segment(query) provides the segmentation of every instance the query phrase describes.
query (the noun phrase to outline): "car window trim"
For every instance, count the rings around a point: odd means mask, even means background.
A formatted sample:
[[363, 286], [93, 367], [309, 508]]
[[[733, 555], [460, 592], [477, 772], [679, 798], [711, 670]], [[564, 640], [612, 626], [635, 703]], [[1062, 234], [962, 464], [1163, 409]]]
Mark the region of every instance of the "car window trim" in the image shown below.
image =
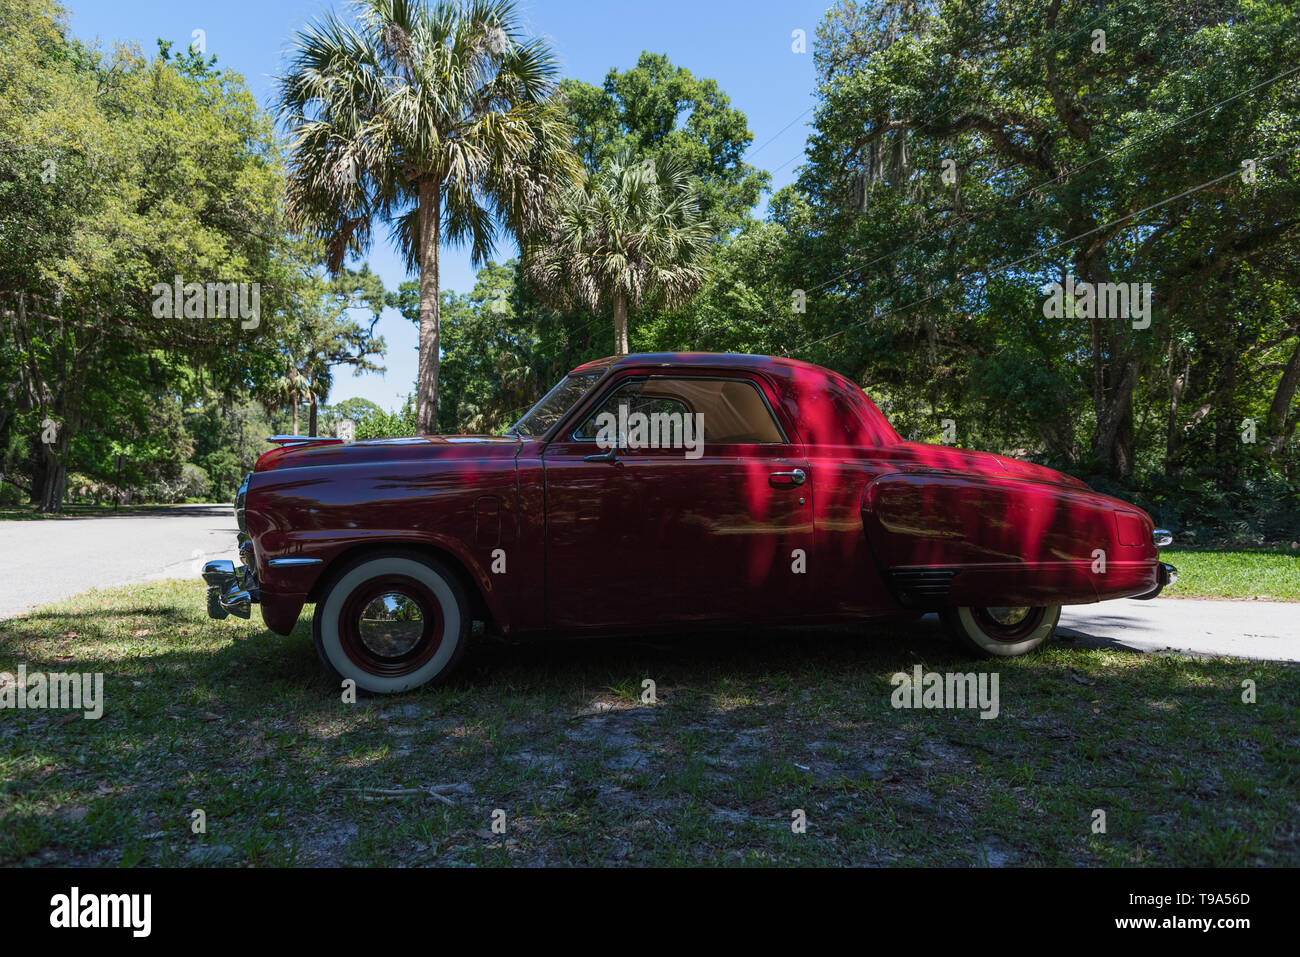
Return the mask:
[[[764, 447], [792, 446], [791, 440], [779, 417], [775, 414], [766, 392], [758, 381], [747, 374], [731, 375], [715, 373], [711, 370], [703, 374], [680, 374], [629, 370], [631, 374], [619, 377], [598, 395], [591, 408], [593, 412], [600, 408], [608, 397], [628, 383], [656, 379], [698, 379], [708, 381], [734, 381], [743, 382], [757, 392], [772, 422], [781, 437], [781, 442], [711, 443], [704, 441], [704, 445], [724, 446], [749, 445]], [[595, 444], [596, 438], [579, 438], [576, 434], [589, 416], [585, 413], [575, 421], [567, 436], [567, 441], [583, 444]], [[592, 394], [597, 391], [598, 382], [592, 389]]]

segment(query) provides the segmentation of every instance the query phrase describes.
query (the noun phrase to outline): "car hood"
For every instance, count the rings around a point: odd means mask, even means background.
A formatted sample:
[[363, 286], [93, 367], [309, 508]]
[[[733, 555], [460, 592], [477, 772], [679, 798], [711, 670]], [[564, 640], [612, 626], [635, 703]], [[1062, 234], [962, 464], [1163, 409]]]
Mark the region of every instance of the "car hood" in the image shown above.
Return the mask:
[[266, 452], [257, 461], [255, 472], [263, 472], [291, 468], [365, 464], [412, 460], [445, 460], [449, 462], [461, 459], [481, 460], [486, 457], [514, 457], [522, 441], [517, 436], [426, 435], [413, 437], [367, 440], [345, 443], [335, 439], [314, 440], [305, 438], [302, 443], [289, 444]]
[[1013, 478], [1088, 490], [1086, 483], [1065, 473], [1040, 465], [996, 454], [923, 443], [902, 442], [882, 450], [882, 457], [892, 461], [903, 471], [937, 470], [979, 475], [987, 477]]

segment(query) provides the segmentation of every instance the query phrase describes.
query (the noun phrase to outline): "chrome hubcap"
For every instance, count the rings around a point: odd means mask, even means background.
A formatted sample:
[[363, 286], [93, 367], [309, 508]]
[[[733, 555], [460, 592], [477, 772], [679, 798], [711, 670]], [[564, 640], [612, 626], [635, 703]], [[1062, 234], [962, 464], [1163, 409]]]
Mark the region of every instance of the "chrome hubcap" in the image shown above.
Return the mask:
[[381, 657], [396, 658], [408, 653], [420, 639], [424, 629], [424, 619], [419, 606], [414, 600], [398, 592], [387, 592], [372, 600], [363, 611], [358, 626], [359, 637], [369, 651]]
[[989, 616], [1000, 625], [1012, 627], [1022, 623], [1029, 615], [1031, 608], [1026, 606], [1024, 607], [990, 607], [986, 609]]

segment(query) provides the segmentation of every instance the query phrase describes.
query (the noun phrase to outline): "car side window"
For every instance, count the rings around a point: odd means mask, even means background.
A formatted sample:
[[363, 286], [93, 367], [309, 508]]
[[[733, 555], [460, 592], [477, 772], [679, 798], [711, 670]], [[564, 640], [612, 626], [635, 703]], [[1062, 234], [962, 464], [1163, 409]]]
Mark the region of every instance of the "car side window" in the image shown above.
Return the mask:
[[614, 390], [588, 417], [573, 434], [573, 438], [579, 440], [595, 440], [598, 434], [601, 416], [609, 414], [617, 419], [620, 406], [627, 406], [627, 415], [640, 413], [646, 416], [657, 415], [686, 415], [691, 411], [684, 402], [672, 396], [645, 394], [646, 379], [634, 379], [626, 382]]
[[573, 434], [573, 439], [594, 441], [598, 433], [601, 415], [620, 416], [620, 406], [627, 406], [626, 416], [641, 412], [645, 417], [659, 416], [695, 415], [703, 430], [704, 441], [708, 444], [785, 444], [786, 439], [757, 385], [747, 379], [733, 378], [651, 376], [627, 381], [613, 391]]

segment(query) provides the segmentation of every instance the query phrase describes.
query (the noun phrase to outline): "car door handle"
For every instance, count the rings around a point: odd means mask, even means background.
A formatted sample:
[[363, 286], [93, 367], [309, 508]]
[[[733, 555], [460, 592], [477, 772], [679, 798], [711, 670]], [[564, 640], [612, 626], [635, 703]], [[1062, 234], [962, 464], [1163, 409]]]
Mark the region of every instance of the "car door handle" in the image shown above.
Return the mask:
[[617, 447], [610, 447], [606, 453], [586, 455], [581, 459], [585, 462], [595, 462], [616, 463], [616, 457]]
[[801, 469], [794, 469], [793, 471], [772, 473], [769, 477], [769, 484], [774, 487], [796, 487], [804, 485], [807, 479], [806, 473]]

